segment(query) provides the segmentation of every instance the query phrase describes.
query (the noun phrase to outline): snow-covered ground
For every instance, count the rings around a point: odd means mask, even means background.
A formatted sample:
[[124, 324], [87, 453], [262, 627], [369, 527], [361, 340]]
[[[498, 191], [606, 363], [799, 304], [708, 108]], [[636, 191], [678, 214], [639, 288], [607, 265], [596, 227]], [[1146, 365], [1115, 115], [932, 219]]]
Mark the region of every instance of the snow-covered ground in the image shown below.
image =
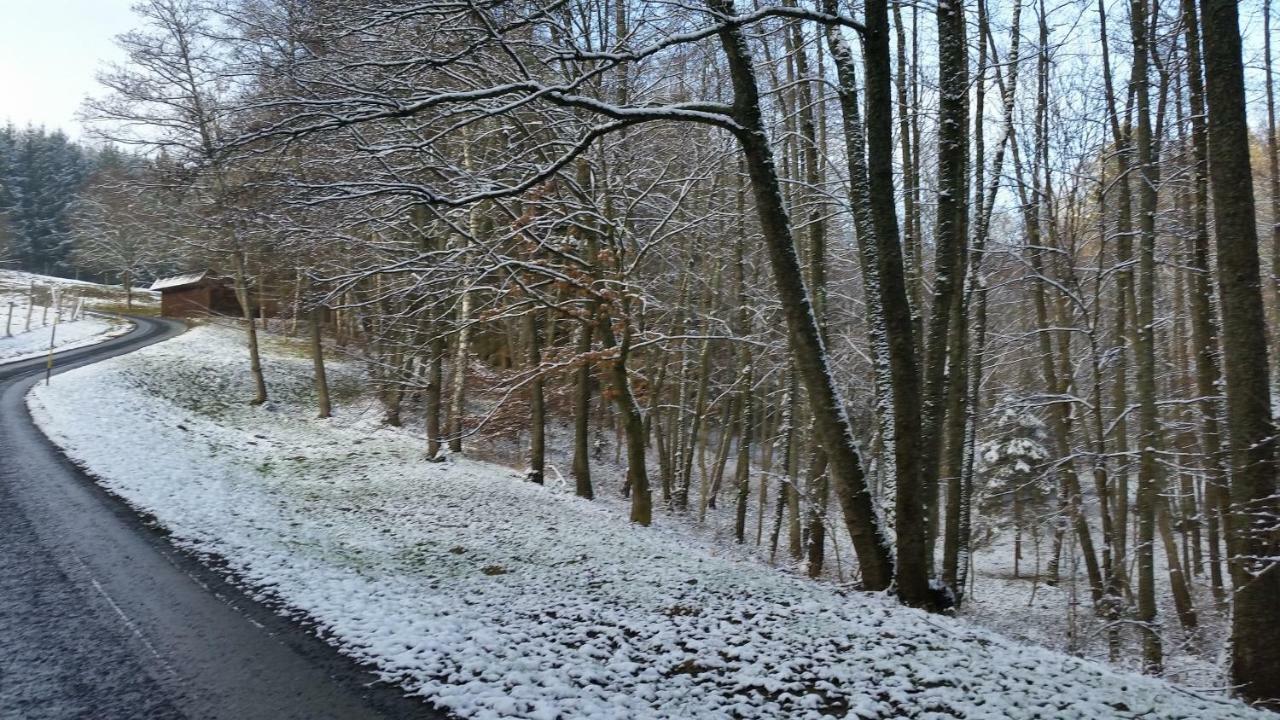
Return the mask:
[[307, 360], [285, 346], [266, 353], [272, 402], [254, 408], [238, 333], [207, 325], [157, 346], [58, 376], [50, 386], [38, 386], [28, 401], [40, 425], [105, 486], [167, 527], [176, 543], [219, 564], [265, 599], [308, 623], [342, 651], [377, 667], [385, 678], [462, 717], [579, 718], [953, 718], [1269, 718], [1233, 702], [1010, 640], [963, 623], [907, 609], [879, 596], [849, 592], [779, 572], [673, 523], [646, 529], [629, 526], [617, 505], [582, 500], [523, 482], [511, 468], [461, 458], [441, 464], [424, 463], [422, 441], [411, 432], [378, 427], [376, 408], [353, 397], [358, 379], [352, 367], [333, 366], [335, 396], [346, 399], [335, 419], [314, 420]]
[[[51, 342], [56, 350], [65, 350], [101, 342], [128, 330], [129, 323], [101, 314], [88, 314], [96, 308], [104, 309], [113, 305], [117, 294], [123, 295], [118, 288], [79, 281], [12, 271], [0, 271], [0, 322], [5, 326], [0, 332], [0, 364], [40, 356], [49, 350]], [[138, 299], [140, 308], [155, 304], [154, 294], [144, 293]], [[53, 327], [61, 309], [61, 316], [55, 332]], [[54, 301], [55, 289], [61, 301]]]

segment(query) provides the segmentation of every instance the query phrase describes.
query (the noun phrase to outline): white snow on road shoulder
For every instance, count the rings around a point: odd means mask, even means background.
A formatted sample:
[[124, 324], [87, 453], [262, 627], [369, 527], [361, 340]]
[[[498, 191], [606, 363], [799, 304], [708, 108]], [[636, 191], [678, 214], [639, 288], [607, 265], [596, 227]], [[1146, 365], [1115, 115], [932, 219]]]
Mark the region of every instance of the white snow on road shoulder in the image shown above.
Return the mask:
[[54, 332], [51, 321], [49, 326], [35, 327], [28, 331], [20, 331], [20, 327], [13, 327], [14, 335], [7, 337], [0, 334], [0, 365], [43, 356], [48, 353], [51, 343], [58, 352], [100, 343], [124, 333], [131, 327], [130, 323], [110, 318], [87, 315], [77, 320], [60, 322]]
[[270, 352], [265, 363], [273, 402], [254, 408], [238, 334], [204, 326], [163, 344], [55, 377], [52, 385], [36, 387], [28, 402], [39, 424], [102, 484], [167, 527], [177, 544], [221, 560], [245, 584], [311, 621], [330, 642], [418, 695], [467, 718], [950, 718], [1269, 718], [1242, 705], [1014, 642], [951, 620], [904, 609], [877, 595], [848, 594], [716, 552], [714, 545], [669, 527], [635, 528], [609, 508], [532, 486], [508, 468], [461, 459], [441, 464], [424, 463], [422, 442], [411, 433], [375, 427], [377, 412], [350, 400], [351, 370], [335, 366], [335, 395], [349, 399], [332, 421], [312, 420], [307, 359], [296, 353]]
[[[126, 332], [131, 326], [129, 322], [104, 315], [81, 314], [74, 320], [69, 319], [82, 302], [86, 308], [91, 308], [120, 291], [116, 288], [93, 283], [0, 269], [0, 323], [4, 326], [0, 333], [0, 365], [45, 355], [52, 344], [55, 350], [62, 351], [99, 343]], [[53, 297], [49, 291], [55, 287], [62, 294], [61, 315], [55, 332], [53, 327], [59, 308], [50, 306]], [[152, 302], [154, 293], [138, 294], [139, 308]], [[31, 292], [33, 287], [40, 289], [38, 294]]]

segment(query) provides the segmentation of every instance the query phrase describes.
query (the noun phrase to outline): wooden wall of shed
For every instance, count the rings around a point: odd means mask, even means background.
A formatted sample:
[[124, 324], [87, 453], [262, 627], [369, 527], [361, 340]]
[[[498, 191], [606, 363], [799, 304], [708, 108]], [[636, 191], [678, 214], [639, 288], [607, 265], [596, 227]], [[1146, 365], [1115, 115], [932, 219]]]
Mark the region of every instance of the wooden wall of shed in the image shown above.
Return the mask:
[[209, 312], [211, 301], [212, 288], [205, 285], [197, 285], [190, 287], [161, 291], [161, 315], [165, 317], [173, 317], [182, 318], [206, 316]]

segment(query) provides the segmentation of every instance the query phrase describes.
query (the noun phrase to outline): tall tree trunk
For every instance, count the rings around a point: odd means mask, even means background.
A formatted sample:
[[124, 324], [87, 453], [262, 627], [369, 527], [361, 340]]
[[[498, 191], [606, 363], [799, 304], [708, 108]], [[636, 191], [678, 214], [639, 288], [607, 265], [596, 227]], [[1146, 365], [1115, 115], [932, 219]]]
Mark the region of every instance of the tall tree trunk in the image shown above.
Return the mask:
[[1159, 675], [1163, 666], [1163, 652], [1160, 637], [1154, 625], [1157, 611], [1155, 595], [1154, 566], [1156, 506], [1163, 501], [1160, 497], [1161, 476], [1156, 455], [1160, 437], [1156, 400], [1154, 338], [1155, 254], [1155, 214], [1157, 210], [1157, 179], [1153, 156], [1149, 99], [1147, 17], [1147, 0], [1134, 0], [1131, 4], [1131, 27], [1134, 61], [1133, 71], [1137, 115], [1135, 145], [1139, 174], [1139, 282], [1136, 312], [1136, 386], [1139, 404], [1138, 541], [1137, 551], [1138, 597], [1137, 618], [1143, 625], [1144, 671]]
[[[932, 569], [932, 548], [938, 522], [939, 472], [945, 444], [946, 418], [949, 383], [947, 373], [952, 322], [965, 322], [955, 308], [961, 300], [967, 263], [969, 177], [968, 173], [969, 91], [965, 3], [961, 0], [937, 3], [939, 115], [938, 120], [938, 185], [936, 243], [933, 296], [927, 326], [922, 377], [924, 386], [920, 472], [921, 490], [928, 504], [928, 525], [925, 551], [928, 563]], [[963, 394], [957, 392], [954, 396], [959, 401]]]
[[1130, 338], [1129, 311], [1135, 306], [1132, 264], [1132, 199], [1130, 182], [1131, 150], [1127, 121], [1122, 124], [1117, 107], [1111, 67], [1105, 2], [1098, 0], [1099, 34], [1107, 113], [1110, 124], [1117, 170], [1115, 183], [1116, 201], [1116, 279], [1114, 301], [1113, 345], [1115, 357], [1111, 364], [1115, 371], [1112, 388], [1112, 405], [1117, 413], [1112, 434], [1115, 443], [1113, 453], [1119, 460], [1115, 475], [1114, 505], [1112, 509], [1113, 527], [1112, 565], [1115, 575], [1115, 582], [1127, 595], [1129, 587], [1127, 573], [1130, 466], [1126, 459], [1129, 450], [1128, 417], [1128, 376], [1127, 347]]
[[440, 453], [443, 424], [441, 416], [444, 387], [443, 359], [447, 351], [447, 344], [443, 328], [444, 320], [431, 320], [426, 396], [426, 410], [425, 427], [427, 438], [427, 457], [431, 460], [437, 459]]
[[323, 352], [322, 331], [321, 319], [325, 309], [313, 297], [311, 306], [307, 312], [307, 317], [314, 374], [314, 384], [317, 396], [318, 410], [318, 417], [327, 418], [331, 416], [331, 406], [330, 395]]
[[1175, 608], [1183, 629], [1190, 630], [1196, 628], [1198, 623], [1183, 565], [1179, 558], [1178, 548], [1171, 524], [1169, 504], [1165, 498], [1157, 498], [1157, 525], [1166, 558], [1171, 590], [1175, 601]]
[[[585, 316], [578, 329], [575, 344], [575, 351], [580, 359], [575, 375], [574, 406], [574, 451], [571, 471], [575, 481], [575, 491], [578, 496], [588, 499], [594, 498], [590, 464], [590, 417], [592, 370], [593, 363], [586, 361], [584, 357], [591, 352], [594, 332], [599, 319], [598, 303], [593, 299], [587, 301]], [[588, 264], [588, 271], [594, 280], [599, 249], [598, 232], [596, 227], [579, 228]], [[579, 187], [588, 189], [591, 185], [591, 166], [584, 160], [580, 160], [576, 169], [576, 180]]]
[[1243, 697], [1280, 708], [1280, 623], [1276, 622], [1275, 603], [1280, 594], [1280, 534], [1274, 519], [1280, 516], [1280, 497], [1277, 493], [1276, 437], [1272, 416], [1266, 325], [1263, 309], [1239, 22], [1235, 0], [1201, 0], [1205, 74], [1215, 81], [1206, 85], [1209, 172], [1211, 181], [1218, 256], [1218, 278], [1223, 319], [1222, 330], [1230, 445], [1232, 451], [1231, 510], [1235, 516], [1229, 536], [1229, 548], [1243, 582], [1235, 587], [1231, 648], [1231, 676]]
[[[741, 129], [736, 132], [748, 168], [760, 223], [787, 324], [792, 352], [798, 372], [808, 392], [819, 441], [827, 453], [845, 518], [862, 569], [864, 586], [873, 590], [887, 589], [894, 580], [893, 562], [872, 505], [858, 451], [854, 445], [841, 395], [833, 380], [808, 293], [803, 282], [788, 215], [782, 199], [776, 167], [761, 113], [759, 92], [751, 52], [740, 26], [729, 24], [719, 32], [733, 84], [735, 117]], [[734, 16], [733, 0], [707, 0], [709, 8], [726, 16]]]
[[618, 357], [610, 363], [611, 381], [616, 403], [622, 419], [627, 454], [627, 484], [630, 489], [631, 504], [630, 521], [648, 526], [652, 521], [652, 501], [647, 472], [643, 423], [638, 406], [631, 391], [627, 368], [627, 361], [629, 353], [629, 342], [626, 330], [621, 344], [615, 343], [612, 331], [606, 329], [605, 338], [606, 347], [618, 347]]
[[[1271, 30], [1271, 0], [1263, 0], [1263, 27], [1264, 65], [1266, 90], [1267, 126], [1268, 184], [1270, 198], [1271, 230], [1271, 281], [1273, 318], [1280, 320], [1280, 139], [1277, 134], [1275, 98], [1272, 59]], [[1280, 348], [1272, 347], [1273, 360], [1280, 355]], [[1271, 339], [1276, 341], [1278, 336]]]
[[463, 438], [465, 427], [466, 376], [470, 353], [472, 294], [469, 290], [463, 289], [457, 312], [457, 325], [452, 372], [451, 395], [448, 416], [449, 425], [448, 444], [450, 452], [461, 453], [463, 449]]
[[[575, 491], [578, 496], [588, 499], [594, 498], [590, 467], [590, 442], [591, 362], [581, 361], [575, 372], [574, 409], [574, 451], [572, 465], [572, 473], [575, 480]], [[575, 349], [580, 358], [591, 351], [594, 324], [589, 321], [581, 324], [578, 330]]]
[[942, 580], [958, 597], [957, 579], [961, 544], [962, 513], [967, 512], [965, 501], [969, 489], [962, 486], [964, 479], [962, 469], [965, 446], [964, 442], [967, 417], [966, 409], [967, 401], [969, 334], [967, 323], [960, 315], [969, 313], [967, 299], [963, 299], [955, 304], [948, 374], [947, 400], [944, 441], [945, 454], [940, 467], [942, 471], [940, 479], [945, 481], [946, 495], [943, 547]]
[[1221, 564], [1220, 536], [1227, 503], [1227, 466], [1222, 451], [1220, 429], [1221, 408], [1217, 399], [1221, 377], [1217, 341], [1217, 320], [1215, 314], [1209, 254], [1207, 132], [1205, 121], [1204, 90], [1200, 51], [1199, 24], [1194, 0], [1182, 0], [1183, 22], [1186, 37], [1188, 82], [1191, 128], [1194, 232], [1188, 235], [1189, 298], [1191, 311], [1191, 336], [1195, 365], [1195, 377], [1205, 480], [1205, 502], [1209, 540], [1211, 586], [1218, 600], [1225, 598]]
[[1038, 6], [1039, 46], [1037, 66], [1037, 96], [1030, 184], [1026, 179], [1018, 144], [1011, 143], [1029, 261], [1033, 275], [1030, 287], [1033, 303], [1041, 373], [1046, 391], [1057, 399], [1047, 407], [1049, 425], [1060, 463], [1056, 470], [1059, 487], [1059, 511], [1061, 518], [1055, 528], [1052, 550], [1047, 569], [1049, 585], [1058, 583], [1060, 553], [1066, 528], [1071, 527], [1078, 537], [1092, 596], [1095, 602], [1103, 595], [1103, 582], [1090, 528], [1081, 507], [1081, 493], [1070, 449], [1071, 424], [1066, 405], [1060, 400], [1069, 390], [1070, 378], [1055, 365], [1056, 357], [1069, 367], [1070, 346], [1064, 342], [1059, 350], [1054, 347], [1055, 332], [1045, 285], [1058, 286], [1058, 279], [1050, 275], [1050, 268], [1045, 260], [1046, 248], [1041, 226], [1048, 226], [1053, 236], [1048, 123], [1050, 64], [1048, 42], [1049, 34], [1044, 4]]
[[246, 334], [250, 363], [250, 371], [254, 386], [255, 396], [250, 402], [255, 405], [263, 404], [268, 399], [268, 395], [260, 358], [257, 331], [246, 277], [244, 251], [237, 246], [232, 252], [234, 274], [235, 292], [240, 303], [246, 328]]
[[[927, 500], [921, 474], [920, 376], [917, 362], [913, 320], [907, 293], [894, 199], [891, 125], [892, 109], [887, 6], [884, 0], [873, 0], [865, 5], [866, 128], [867, 168], [866, 197], [876, 246], [877, 274], [886, 335], [893, 400], [896, 481], [895, 522], [897, 534], [897, 588], [900, 597], [908, 604], [929, 608], [934, 600], [929, 590], [930, 554], [927, 542]], [[832, 51], [838, 69], [845, 64], [852, 71], [852, 55], [845, 46], [844, 52]], [[851, 77], [847, 87], [854, 87]]]
[[530, 310], [525, 317], [525, 329], [527, 336], [527, 366], [531, 372], [536, 373], [529, 383], [530, 405], [530, 441], [527, 478], [532, 482], [540, 485], [544, 483], [545, 461], [545, 417], [544, 382], [540, 368], [542, 360], [539, 333], [538, 310]]
[[[918, 382], [915, 365], [916, 342], [908, 335], [889, 335], [888, 302], [892, 302], [893, 328], [900, 331], [904, 324], [911, 333], [917, 320], [908, 302], [901, 246], [896, 240], [897, 222], [893, 205], [891, 156], [887, 176], [883, 171], [876, 181], [890, 185], [876, 188], [877, 210], [873, 210], [866, 134], [859, 108], [854, 54], [838, 28], [827, 27], [827, 41], [837, 73], [837, 93], [844, 131], [849, 183], [849, 203], [852, 209], [867, 318], [865, 322], [871, 345], [877, 417], [885, 447], [880, 465], [889, 469], [887, 474], [894, 486], [896, 499], [899, 479], [905, 479], [910, 489], [918, 476], [916, 445], [919, 433], [918, 410]], [[823, 546], [810, 543], [812, 573], [815, 559], [821, 556]], [[886, 261], [881, 257], [881, 245], [894, 247], [893, 259]], [[924, 509], [914, 499], [901, 512], [911, 514]], [[823, 10], [832, 14], [838, 9], [834, 0], [824, 0]], [[885, 88], [879, 96], [881, 112], [889, 112], [883, 104], [888, 102]], [[881, 142], [887, 142], [889, 127], [880, 127]], [[875, 155], [879, 163], [892, 149]], [[881, 283], [882, 272], [889, 278], [888, 288]], [[919, 554], [921, 548], [911, 547], [908, 552]], [[876, 223], [883, 223], [888, 240]], [[910, 408], [909, 413], [900, 413], [901, 408]], [[897, 392], [901, 382], [903, 395]]]
[[[919, 143], [919, 134], [913, 132], [913, 120], [920, 112], [915, 86], [918, 49], [913, 43], [911, 63], [908, 62], [906, 32], [902, 11], [903, 0], [894, 0], [892, 7], [896, 52], [896, 74], [899, 140], [903, 173], [903, 208], [902, 241], [908, 293], [913, 315], [913, 332], [917, 343], [922, 342], [924, 336], [923, 321], [923, 261], [921, 249], [922, 244], [916, 230], [921, 226], [920, 198], [919, 154], [916, 150]], [[917, 346], [917, 355], [922, 354]]]
[[738, 437], [737, 453], [735, 467], [736, 504], [735, 509], [735, 538], [738, 543], [745, 543], [745, 531], [749, 496], [751, 469], [751, 438], [753, 418], [753, 405], [751, 389], [751, 370], [749, 350], [745, 350], [737, 406], [737, 417], [735, 421]]

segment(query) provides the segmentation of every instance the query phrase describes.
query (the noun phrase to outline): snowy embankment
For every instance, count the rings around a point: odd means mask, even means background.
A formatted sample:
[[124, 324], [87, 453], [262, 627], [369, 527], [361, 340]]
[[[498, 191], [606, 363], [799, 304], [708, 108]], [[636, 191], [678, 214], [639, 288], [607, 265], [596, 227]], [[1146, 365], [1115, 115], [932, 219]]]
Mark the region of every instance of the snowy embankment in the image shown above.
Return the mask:
[[[76, 320], [59, 322], [55, 334], [51, 320], [49, 326], [34, 326], [28, 331], [23, 331], [21, 326], [14, 328], [12, 337], [0, 336], [0, 364], [8, 363], [45, 355], [49, 351], [51, 340], [55, 350], [62, 351], [99, 343], [126, 332], [129, 328], [129, 323], [104, 317], [87, 316]], [[0, 309], [7, 309], [7, 303], [2, 303]]]
[[[257, 408], [243, 403], [251, 395], [237, 333], [209, 325], [157, 346], [62, 375], [34, 391], [29, 402], [39, 424], [106, 487], [166, 527], [177, 544], [220, 562], [240, 581], [287, 612], [307, 620], [340, 650], [377, 667], [391, 681], [462, 717], [579, 718], [1127, 718], [1271, 718], [1240, 705], [1005, 639], [949, 619], [904, 609], [877, 595], [848, 594], [733, 557], [674, 527], [635, 528], [615, 510], [525, 483], [510, 469], [464, 459], [426, 464], [420, 439], [408, 432], [376, 427], [377, 410], [349, 399], [333, 420], [312, 420], [307, 359], [278, 348], [266, 357], [273, 402]], [[350, 368], [334, 367], [336, 395], [350, 397], [355, 379]]]
[[[55, 350], [61, 351], [99, 343], [128, 331], [130, 323], [101, 314], [93, 315], [83, 311], [114, 304], [117, 295], [123, 305], [123, 292], [118, 288], [80, 281], [13, 271], [0, 271], [0, 321], [5, 327], [0, 332], [0, 365], [45, 355], [52, 345]], [[136, 299], [140, 308], [154, 304], [153, 293], [140, 293]], [[61, 297], [55, 304], [54, 293], [55, 288]], [[60, 313], [56, 330], [53, 326]]]

